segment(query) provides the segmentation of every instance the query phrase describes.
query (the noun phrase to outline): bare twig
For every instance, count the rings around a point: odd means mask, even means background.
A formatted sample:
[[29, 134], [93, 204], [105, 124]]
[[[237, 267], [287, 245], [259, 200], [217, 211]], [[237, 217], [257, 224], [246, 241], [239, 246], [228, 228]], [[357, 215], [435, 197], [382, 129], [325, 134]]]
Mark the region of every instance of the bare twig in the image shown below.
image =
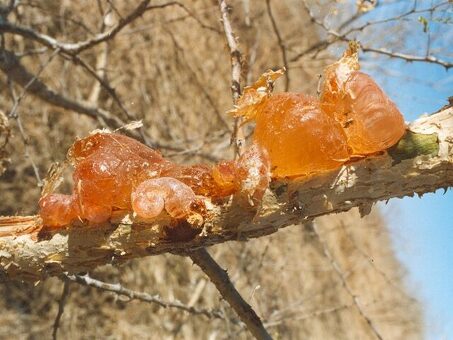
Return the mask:
[[183, 59], [185, 60], [185, 67], [189, 72], [194, 82], [200, 90], [203, 95], [206, 99], [209, 104], [213, 109], [216, 116], [221, 123], [228, 131], [232, 132], [228, 123], [225, 118], [219, 110], [214, 100], [207, 90], [205, 85], [199, 80], [197, 73], [192, 67], [192, 65], [186, 60], [185, 53], [184, 49], [180, 45], [173, 34], [170, 30], [165, 30], [170, 37], [172, 41], [176, 51], [176, 55], [181, 54], [181, 58], [177, 58], [178, 60]]
[[151, 0], [144, 0], [127, 16], [119, 20], [118, 24], [111, 29], [92, 38], [87, 40], [75, 43], [68, 43], [60, 42], [53, 38], [47, 35], [39, 33], [32, 29], [12, 24], [8, 22], [0, 22], [0, 32], [14, 33], [33, 40], [53, 49], [58, 49], [65, 53], [73, 55], [77, 54], [98, 44], [111, 39], [117, 34], [126, 26], [142, 15], [148, 8], [147, 8]]
[[117, 118], [104, 110], [81, 103], [63, 96], [55, 92], [50, 89], [34, 75], [27, 71], [16, 56], [11, 52], [3, 49], [0, 53], [0, 69], [13, 81], [24, 88], [24, 87], [28, 85], [27, 92], [52, 105], [86, 115], [101, 121], [110, 122], [112, 126], [120, 126], [124, 124]]
[[64, 308], [68, 297], [69, 295], [69, 287], [70, 283], [69, 280], [65, 279], [63, 281], [63, 289], [62, 294], [59, 301], [58, 310], [53, 326], [52, 337], [55, 340], [57, 339], [57, 335], [59, 326], [60, 324], [61, 318], [64, 312]]
[[333, 40], [321, 40], [310, 46], [305, 49], [294, 56], [290, 59], [290, 62], [295, 62], [297, 61], [306, 55], [312, 52], [321, 50], [322, 49], [326, 49], [331, 44], [335, 42], [335, 40], [331, 39]]
[[23, 86], [22, 91], [18, 97], [14, 99], [14, 104], [9, 114], [10, 117], [15, 117], [17, 116], [17, 112], [16, 112], [22, 100], [26, 95], [28, 90], [35, 82], [57, 54], [59, 51], [57, 48], [41, 66], [35, 75]]
[[[102, 79], [105, 77], [107, 61], [108, 57], [108, 44], [104, 44], [102, 47], [102, 51], [97, 55], [96, 62], [96, 71], [99, 77]], [[89, 100], [87, 101], [93, 105], [97, 105], [99, 97], [101, 90], [101, 84], [96, 80], [90, 92]]]
[[1, 5], [0, 8], [0, 17], [5, 18], [16, 8], [20, 1], [18, 0], [9, 0], [9, 3], [6, 5]]
[[171, 6], [177, 6], [187, 13], [187, 15], [195, 20], [200, 26], [201, 27], [219, 34], [221, 33], [219, 30], [214, 27], [204, 24], [188, 7], [181, 3], [177, 1], [171, 1], [160, 5], [156, 5], [148, 6], [147, 9], [148, 10], [152, 9], [163, 8]]
[[347, 35], [353, 32], [362, 31], [369, 27], [376, 25], [397, 21], [403, 19], [408, 16], [415, 14], [430, 12], [431, 13], [441, 7], [446, 5], [450, 2], [447, 1], [437, 4], [427, 9], [423, 9], [419, 10], [416, 9], [416, 1], [414, 1], [414, 5], [412, 9], [399, 15], [393, 17], [380, 20], [366, 22], [366, 23], [356, 27], [353, 27], [343, 34]]
[[226, 271], [219, 266], [217, 262], [213, 259], [205, 248], [189, 253], [189, 255], [193, 262], [199, 266], [210, 279], [222, 296], [236, 312], [240, 318], [246, 325], [250, 332], [258, 339], [272, 339], [272, 338], [264, 327], [262, 321], [249, 304], [243, 299], [230, 280]]
[[[235, 105], [241, 95], [241, 87], [240, 83], [242, 70], [241, 55], [230, 21], [229, 16], [230, 9], [225, 0], [219, 0], [219, 4], [224, 30], [230, 52], [231, 60], [231, 70], [232, 82], [231, 86], [233, 101]], [[233, 132], [231, 141], [234, 146], [235, 155], [236, 157], [241, 154], [242, 149], [244, 142], [244, 134], [241, 125], [241, 118], [235, 118]]]
[[73, 282], [105, 291], [111, 292], [120, 296], [124, 296], [132, 300], [137, 300], [158, 305], [164, 308], [174, 308], [196, 315], [202, 315], [210, 319], [224, 319], [226, 318], [224, 314], [217, 310], [211, 310], [202, 308], [198, 308], [188, 305], [186, 305], [177, 300], [171, 301], [165, 301], [158, 295], [153, 295], [143, 292], [138, 292], [124, 287], [120, 284], [114, 284], [108, 283], [92, 278], [88, 275], [66, 275], [67, 279]]
[[9, 117], [15, 119], [19, 128], [20, 133], [23, 141], [25, 153], [25, 158], [29, 159], [33, 169], [37, 182], [38, 186], [42, 186], [42, 180], [40, 175], [39, 170], [29, 149], [29, 139], [25, 131], [20, 114], [18, 113], [18, 109], [21, 102], [26, 95], [28, 90], [38, 78], [47, 66], [57, 54], [59, 50], [55, 50], [49, 57], [41, 66], [37, 73], [33, 76], [23, 88], [21, 93], [16, 97], [15, 92], [11, 84], [9, 79], [8, 83], [10, 84], [10, 91], [13, 101], [13, 106], [9, 113]]
[[266, 0], [267, 12], [269, 17], [275, 34], [281, 51], [284, 66], [286, 70], [285, 83], [285, 91], [288, 91], [290, 83], [289, 67], [285, 43], [284, 43], [280, 33], [276, 22], [272, 12], [272, 8], [270, 2], [270, 0]]
[[[96, 119], [104, 126], [116, 129], [126, 125], [126, 123], [108, 111], [81, 101], [77, 101], [60, 94], [52, 90], [35, 75], [29, 72], [20, 62], [14, 53], [3, 49], [0, 53], [0, 68], [10, 79], [23, 88], [28, 85], [26, 92], [48, 103], [57, 107], [75, 112]], [[178, 147], [161, 143], [153, 142], [149, 142], [152, 146], [157, 148], [180, 152], [186, 149]], [[139, 135], [134, 131], [127, 132], [144, 142], [146, 141]], [[87, 66], [91, 73], [103, 81], [96, 72], [96, 71]], [[209, 155], [198, 153], [202, 157], [210, 159]]]
[[4, 21], [0, 21], [0, 33], [13, 33], [35, 41], [52, 49], [59, 49], [64, 53], [74, 55], [91, 48], [103, 42], [113, 39], [119, 32], [146, 12], [150, 10], [163, 8], [171, 6], [177, 6], [183, 9], [188, 15], [196, 20], [202, 27], [219, 33], [217, 29], [204, 24], [184, 5], [177, 1], [173, 1], [158, 5], [149, 5], [151, 0], [144, 0], [131, 12], [127, 16], [123, 17], [117, 12], [119, 19], [118, 23], [108, 31], [98, 34], [92, 38], [74, 43], [61, 42], [50, 36], [37, 32], [30, 28], [17, 25]]
[[310, 222], [313, 231], [317, 238], [319, 243], [322, 247], [324, 254], [328, 260], [334, 270], [337, 274], [343, 286], [352, 299], [355, 307], [356, 307], [359, 313], [366, 322], [369, 325], [370, 329], [377, 339], [382, 340], [382, 336], [371, 319], [366, 313], [363, 309], [360, 302], [358, 297], [352, 290], [341, 268], [334, 258], [327, 246], [325, 242], [322, 238], [318, 230], [316, 223]]
[[408, 295], [401, 286], [397, 285], [382, 269], [378, 267], [370, 257], [359, 245], [355, 240], [353, 235], [348, 231], [345, 224], [342, 221], [340, 225], [345, 233], [349, 240], [362, 257], [367, 260], [367, 261], [378, 274], [380, 274], [387, 284], [397, 291], [403, 296], [412, 302], [417, 303], [416, 299], [413, 298]]
[[[374, 48], [366, 46], [361, 44], [361, 49], [365, 52], [370, 52], [389, 56], [390, 57], [396, 58], [404, 60], [408, 62], [425, 62], [435, 64], [442, 66], [447, 70], [453, 67], [453, 63], [427, 54], [423, 56], [416, 56], [408, 54], [403, 53], [393, 52], [383, 48]], [[307, 12], [310, 17], [311, 21], [315, 23], [326, 31], [327, 34], [333, 37], [333, 40], [327, 40], [323, 43], [321, 42], [317, 44], [324, 47], [329, 45], [339, 40], [348, 42], [354, 39], [349, 38], [348, 34], [354, 30], [352, 29], [347, 33], [342, 34], [326, 26], [324, 22], [315, 17], [312, 13], [305, 0], [303, 3]], [[292, 58], [292, 62], [298, 59], [308, 52], [306, 52], [307, 50], [302, 53], [299, 53], [296, 57]]]
[[313, 312], [296, 316], [291, 315], [290, 318], [284, 315], [269, 321], [265, 322], [265, 326], [269, 328], [278, 326], [283, 323], [284, 320], [288, 318], [292, 321], [301, 321], [322, 316], [327, 314], [339, 312], [340, 311], [352, 307], [352, 304], [345, 304], [343, 305], [312, 311]]
[[361, 48], [363, 52], [370, 52], [385, 55], [387, 56], [404, 60], [408, 62], [425, 62], [440, 65], [444, 67], [447, 70], [453, 67], [453, 62], [449, 62], [430, 55], [420, 56], [416, 56], [402, 53], [394, 52], [388, 50], [383, 48], [375, 48], [364, 46], [362, 44]]

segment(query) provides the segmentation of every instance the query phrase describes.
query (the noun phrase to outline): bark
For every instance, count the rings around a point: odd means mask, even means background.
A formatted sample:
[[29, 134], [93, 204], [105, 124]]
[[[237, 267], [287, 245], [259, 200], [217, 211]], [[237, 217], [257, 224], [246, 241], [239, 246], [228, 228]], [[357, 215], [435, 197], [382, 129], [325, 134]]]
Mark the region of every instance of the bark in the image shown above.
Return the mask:
[[233, 199], [224, 204], [207, 202], [208, 211], [203, 221], [172, 221], [166, 215], [152, 221], [132, 220], [131, 216], [123, 214], [113, 217], [109, 224], [90, 226], [79, 223], [58, 231], [41, 230], [39, 216], [20, 216], [0, 218], [0, 278], [36, 281], [65, 272], [72, 273], [86, 272], [105, 264], [118, 264], [130, 259], [169, 252], [185, 254], [193, 250], [231, 240], [245, 240], [270, 234], [283, 227], [311, 220], [318, 216], [346, 211], [357, 206], [365, 215], [375, 202], [396, 197], [418, 195], [453, 186], [453, 108], [447, 108], [437, 113], [420, 119], [411, 124], [408, 132], [398, 144], [387, 152], [345, 165], [340, 169], [305, 179], [278, 181], [272, 183], [258, 212], [253, 208], [244, 205], [243, 201]]

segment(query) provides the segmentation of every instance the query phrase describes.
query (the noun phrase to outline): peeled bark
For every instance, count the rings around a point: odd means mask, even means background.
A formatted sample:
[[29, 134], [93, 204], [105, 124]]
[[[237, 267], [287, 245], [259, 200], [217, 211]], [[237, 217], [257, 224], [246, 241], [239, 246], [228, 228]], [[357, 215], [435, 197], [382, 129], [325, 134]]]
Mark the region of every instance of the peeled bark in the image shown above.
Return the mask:
[[121, 263], [129, 259], [168, 252], [187, 253], [195, 249], [232, 240], [241, 240], [268, 235], [283, 227], [311, 220], [318, 216], [346, 211], [357, 206], [363, 214], [367, 213], [375, 202], [392, 198], [422, 194], [453, 185], [453, 108], [448, 108], [433, 115], [421, 118], [411, 124], [407, 133], [399, 143], [385, 153], [350, 163], [337, 170], [306, 179], [278, 181], [272, 183], [258, 212], [237, 199], [221, 204], [207, 203], [208, 211], [203, 221], [198, 220], [174, 222], [166, 215], [152, 221], [132, 221], [129, 215], [117, 215], [110, 223], [99, 226], [74, 224], [61, 231], [41, 230], [40, 217], [0, 217], [0, 278], [36, 281], [65, 272], [74, 273], [89, 271], [101, 265]]

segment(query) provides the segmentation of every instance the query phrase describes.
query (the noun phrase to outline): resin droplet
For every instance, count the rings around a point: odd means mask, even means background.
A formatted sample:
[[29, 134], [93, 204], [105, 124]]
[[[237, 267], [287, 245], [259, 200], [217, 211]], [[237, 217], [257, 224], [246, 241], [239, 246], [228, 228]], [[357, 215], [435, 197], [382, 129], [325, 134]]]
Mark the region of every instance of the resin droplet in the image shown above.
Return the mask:
[[398, 142], [404, 134], [406, 128], [403, 117], [397, 107], [374, 81], [371, 77], [359, 71], [358, 56], [358, 46], [353, 43], [339, 61], [327, 67], [325, 71], [325, 78], [321, 95], [321, 109], [340, 122], [347, 136], [348, 145], [351, 149], [352, 156], [360, 156], [374, 153], [385, 150]]
[[318, 101], [314, 98], [301, 94], [291, 93], [279, 93], [264, 98], [256, 108], [257, 113], [255, 117], [256, 125], [254, 136], [254, 141], [268, 151], [272, 167], [272, 177], [301, 176], [337, 168], [345, 161], [349, 159], [345, 135], [339, 123], [329, 116], [321, 111]]
[[157, 216], [165, 209], [169, 215], [175, 218], [182, 218], [190, 214], [191, 206], [195, 201], [196, 197], [192, 189], [185, 184], [173, 178], [167, 177], [160, 177], [162, 178], [151, 179], [144, 181], [136, 188], [132, 194], [132, 207], [139, 217], [152, 218]]

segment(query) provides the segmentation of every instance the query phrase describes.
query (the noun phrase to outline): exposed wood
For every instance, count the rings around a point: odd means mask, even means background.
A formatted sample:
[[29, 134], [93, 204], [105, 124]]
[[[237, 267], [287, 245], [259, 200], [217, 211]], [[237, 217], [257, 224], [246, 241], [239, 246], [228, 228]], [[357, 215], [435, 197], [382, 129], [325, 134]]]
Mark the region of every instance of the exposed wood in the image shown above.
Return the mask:
[[38, 280], [66, 272], [73, 273], [89, 271], [100, 265], [121, 263], [129, 259], [168, 252], [185, 253], [195, 249], [231, 240], [244, 240], [271, 234], [280, 228], [312, 219], [318, 216], [346, 211], [357, 206], [365, 214], [375, 202], [392, 198], [421, 194], [453, 186], [453, 108], [448, 108], [436, 114], [419, 119], [410, 126], [410, 131], [399, 144], [387, 153], [367, 158], [350, 164], [338, 170], [306, 179], [279, 181], [273, 183], [267, 193], [259, 213], [234, 201], [208, 205], [208, 214], [200, 227], [192, 226], [187, 221], [176, 223], [165, 216], [153, 221], [131, 221], [129, 214], [115, 217], [110, 224], [99, 226], [76, 224], [58, 232], [38, 232], [40, 228], [40, 217], [5, 217], [0, 219], [0, 278], [7, 279]]

